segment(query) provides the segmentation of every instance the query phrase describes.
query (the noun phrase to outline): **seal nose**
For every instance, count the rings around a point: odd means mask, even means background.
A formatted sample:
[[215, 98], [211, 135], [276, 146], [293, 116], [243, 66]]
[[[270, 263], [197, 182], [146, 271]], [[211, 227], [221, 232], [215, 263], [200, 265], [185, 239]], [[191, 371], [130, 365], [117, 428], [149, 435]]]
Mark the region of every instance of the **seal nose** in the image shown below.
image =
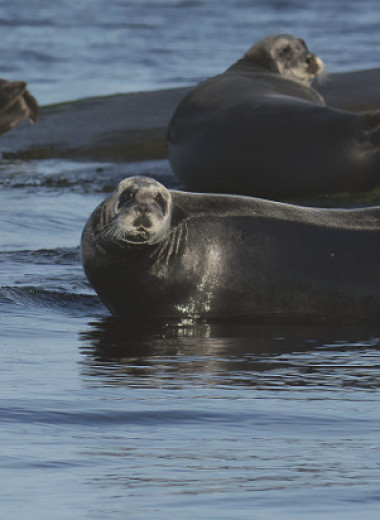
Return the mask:
[[135, 207], [135, 211], [136, 217], [133, 224], [136, 227], [140, 227], [149, 228], [153, 225], [150, 219], [147, 215], [148, 211], [148, 205], [143, 204], [139, 204], [139, 205]]
[[146, 205], [142, 204], [141, 204], [137, 206], [136, 205], [135, 211], [137, 215], [145, 215], [147, 213], [148, 209]]
[[308, 53], [305, 58], [305, 63], [307, 64], [307, 68], [308, 72], [315, 74], [318, 73], [320, 68], [316, 55], [311, 53]]

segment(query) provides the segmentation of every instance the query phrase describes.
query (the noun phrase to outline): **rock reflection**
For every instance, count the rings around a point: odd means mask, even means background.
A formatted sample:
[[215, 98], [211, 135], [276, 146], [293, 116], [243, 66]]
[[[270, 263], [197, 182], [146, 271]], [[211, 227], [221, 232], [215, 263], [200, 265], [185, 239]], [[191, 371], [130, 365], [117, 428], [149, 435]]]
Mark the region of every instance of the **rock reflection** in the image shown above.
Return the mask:
[[286, 389], [326, 387], [371, 389], [380, 387], [376, 372], [380, 365], [380, 327], [336, 327], [277, 325], [256, 325], [245, 323], [172, 322], [168, 323], [128, 323], [112, 318], [105, 318], [89, 324], [89, 328], [81, 333], [83, 374], [87, 376], [98, 377], [100, 384], [145, 385], [166, 385], [180, 387], [187, 384], [245, 386], [261, 389]]

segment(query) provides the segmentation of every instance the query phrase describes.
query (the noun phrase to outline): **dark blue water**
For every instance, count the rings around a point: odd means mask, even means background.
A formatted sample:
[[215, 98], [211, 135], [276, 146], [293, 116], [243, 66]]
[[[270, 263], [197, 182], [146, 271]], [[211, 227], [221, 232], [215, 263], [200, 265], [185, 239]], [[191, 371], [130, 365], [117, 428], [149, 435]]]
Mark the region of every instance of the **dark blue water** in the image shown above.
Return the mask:
[[[170, 186], [174, 182], [157, 162], [134, 164], [103, 164], [52, 161], [3, 161], [0, 165], [0, 459], [0, 518], [65, 520], [102, 519], [245, 519], [378, 519], [380, 504], [380, 409], [379, 405], [380, 327], [307, 327], [236, 324], [151, 324], [149, 320], [129, 326], [111, 319], [86, 281], [78, 258], [81, 229], [93, 208], [123, 176], [139, 173], [152, 174]], [[379, 65], [379, 5], [376, 1], [340, 2], [156, 1], [114, 1], [86, 0], [51, 2], [0, 2], [2, 77], [26, 79], [42, 104], [92, 95], [184, 85], [224, 69], [260, 36], [281, 31], [300, 34], [333, 70], [351, 70]]]
[[379, 65], [380, 32], [380, 7], [377, 0], [310, 0], [306, 2], [298, 0], [155, 0], [62, 0], [51, 2], [40, 0], [16, 0], [9, 2], [0, 0], [1, 54], [1, 74], [6, 77], [26, 79], [42, 104], [117, 92], [158, 89], [171, 86], [188, 85], [225, 69], [236, 60], [257, 40], [269, 34], [292, 33], [304, 38], [312, 51], [321, 56], [330, 72], [374, 67]]

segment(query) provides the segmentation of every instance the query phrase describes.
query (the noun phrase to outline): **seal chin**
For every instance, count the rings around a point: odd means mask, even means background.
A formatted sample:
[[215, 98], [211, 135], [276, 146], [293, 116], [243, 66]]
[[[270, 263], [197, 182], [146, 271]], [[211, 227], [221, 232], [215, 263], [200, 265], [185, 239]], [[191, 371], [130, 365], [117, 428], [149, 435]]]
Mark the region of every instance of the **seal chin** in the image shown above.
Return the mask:
[[142, 227], [139, 227], [134, 230], [130, 231], [123, 237], [122, 241], [127, 243], [130, 244], [150, 244], [154, 243], [154, 240], [149, 231]]

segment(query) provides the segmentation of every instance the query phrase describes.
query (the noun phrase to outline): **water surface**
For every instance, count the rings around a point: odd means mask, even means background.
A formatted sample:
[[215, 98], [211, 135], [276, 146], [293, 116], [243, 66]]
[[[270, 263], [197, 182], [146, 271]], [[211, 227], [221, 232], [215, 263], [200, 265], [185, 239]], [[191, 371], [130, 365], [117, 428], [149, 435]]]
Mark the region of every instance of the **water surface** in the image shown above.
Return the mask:
[[[177, 183], [160, 162], [123, 165], [50, 161], [1, 161], [0, 170], [0, 341], [2, 360], [0, 368], [1, 517], [16, 520], [48, 518], [52, 520], [117, 519], [238, 519], [377, 519], [380, 505], [380, 411], [379, 402], [380, 326], [312, 326], [189, 323], [151, 324], [148, 317], [141, 323], [127, 324], [111, 319], [84, 277], [80, 263], [79, 244], [81, 231], [89, 214], [124, 175], [151, 174], [171, 187]], [[290, 32], [304, 37], [335, 71], [378, 66], [379, 5], [372, 0], [361, 2], [249, 2], [244, 0], [210, 1], [121, 1], [88, 0], [47, 2], [18, 0], [0, 4], [2, 76], [26, 79], [42, 104], [102, 94], [185, 85], [224, 69], [256, 40], [269, 33]]]
[[269, 34], [290, 33], [304, 38], [312, 51], [321, 56], [330, 72], [379, 67], [380, 25], [380, 6], [377, 0], [313, 0], [306, 2], [295, 0], [224, 0], [222, 4], [217, 0], [63, 0], [58, 2], [16, 0], [12, 2], [0, 1], [1, 51], [1, 74], [5, 77], [27, 80], [42, 105], [91, 96], [189, 85], [224, 70], [239, 58], [256, 41]]
[[[179, 518], [283, 518], [356, 518], [365, 511], [366, 518], [377, 518], [379, 505], [379, 403], [380, 327], [305, 327], [244, 324], [172, 323], [152, 324], [147, 316], [141, 323], [127, 324], [111, 318], [86, 281], [81, 268], [78, 247], [81, 230], [89, 213], [118, 179], [143, 169], [161, 179], [159, 163], [136, 165], [100, 165], [40, 161], [32, 164], [18, 162], [3, 164], [1, 175], [0, 210], [1, 242], [0, 265], [0, 322], [2, 347], [0, 421], [2, 506], [8, 518], [21, 519], [46, 512], [51, 519], [124, 517], [165, 519], [172, 514]], [[108, 172], [107, 182], [98, 173]]]

